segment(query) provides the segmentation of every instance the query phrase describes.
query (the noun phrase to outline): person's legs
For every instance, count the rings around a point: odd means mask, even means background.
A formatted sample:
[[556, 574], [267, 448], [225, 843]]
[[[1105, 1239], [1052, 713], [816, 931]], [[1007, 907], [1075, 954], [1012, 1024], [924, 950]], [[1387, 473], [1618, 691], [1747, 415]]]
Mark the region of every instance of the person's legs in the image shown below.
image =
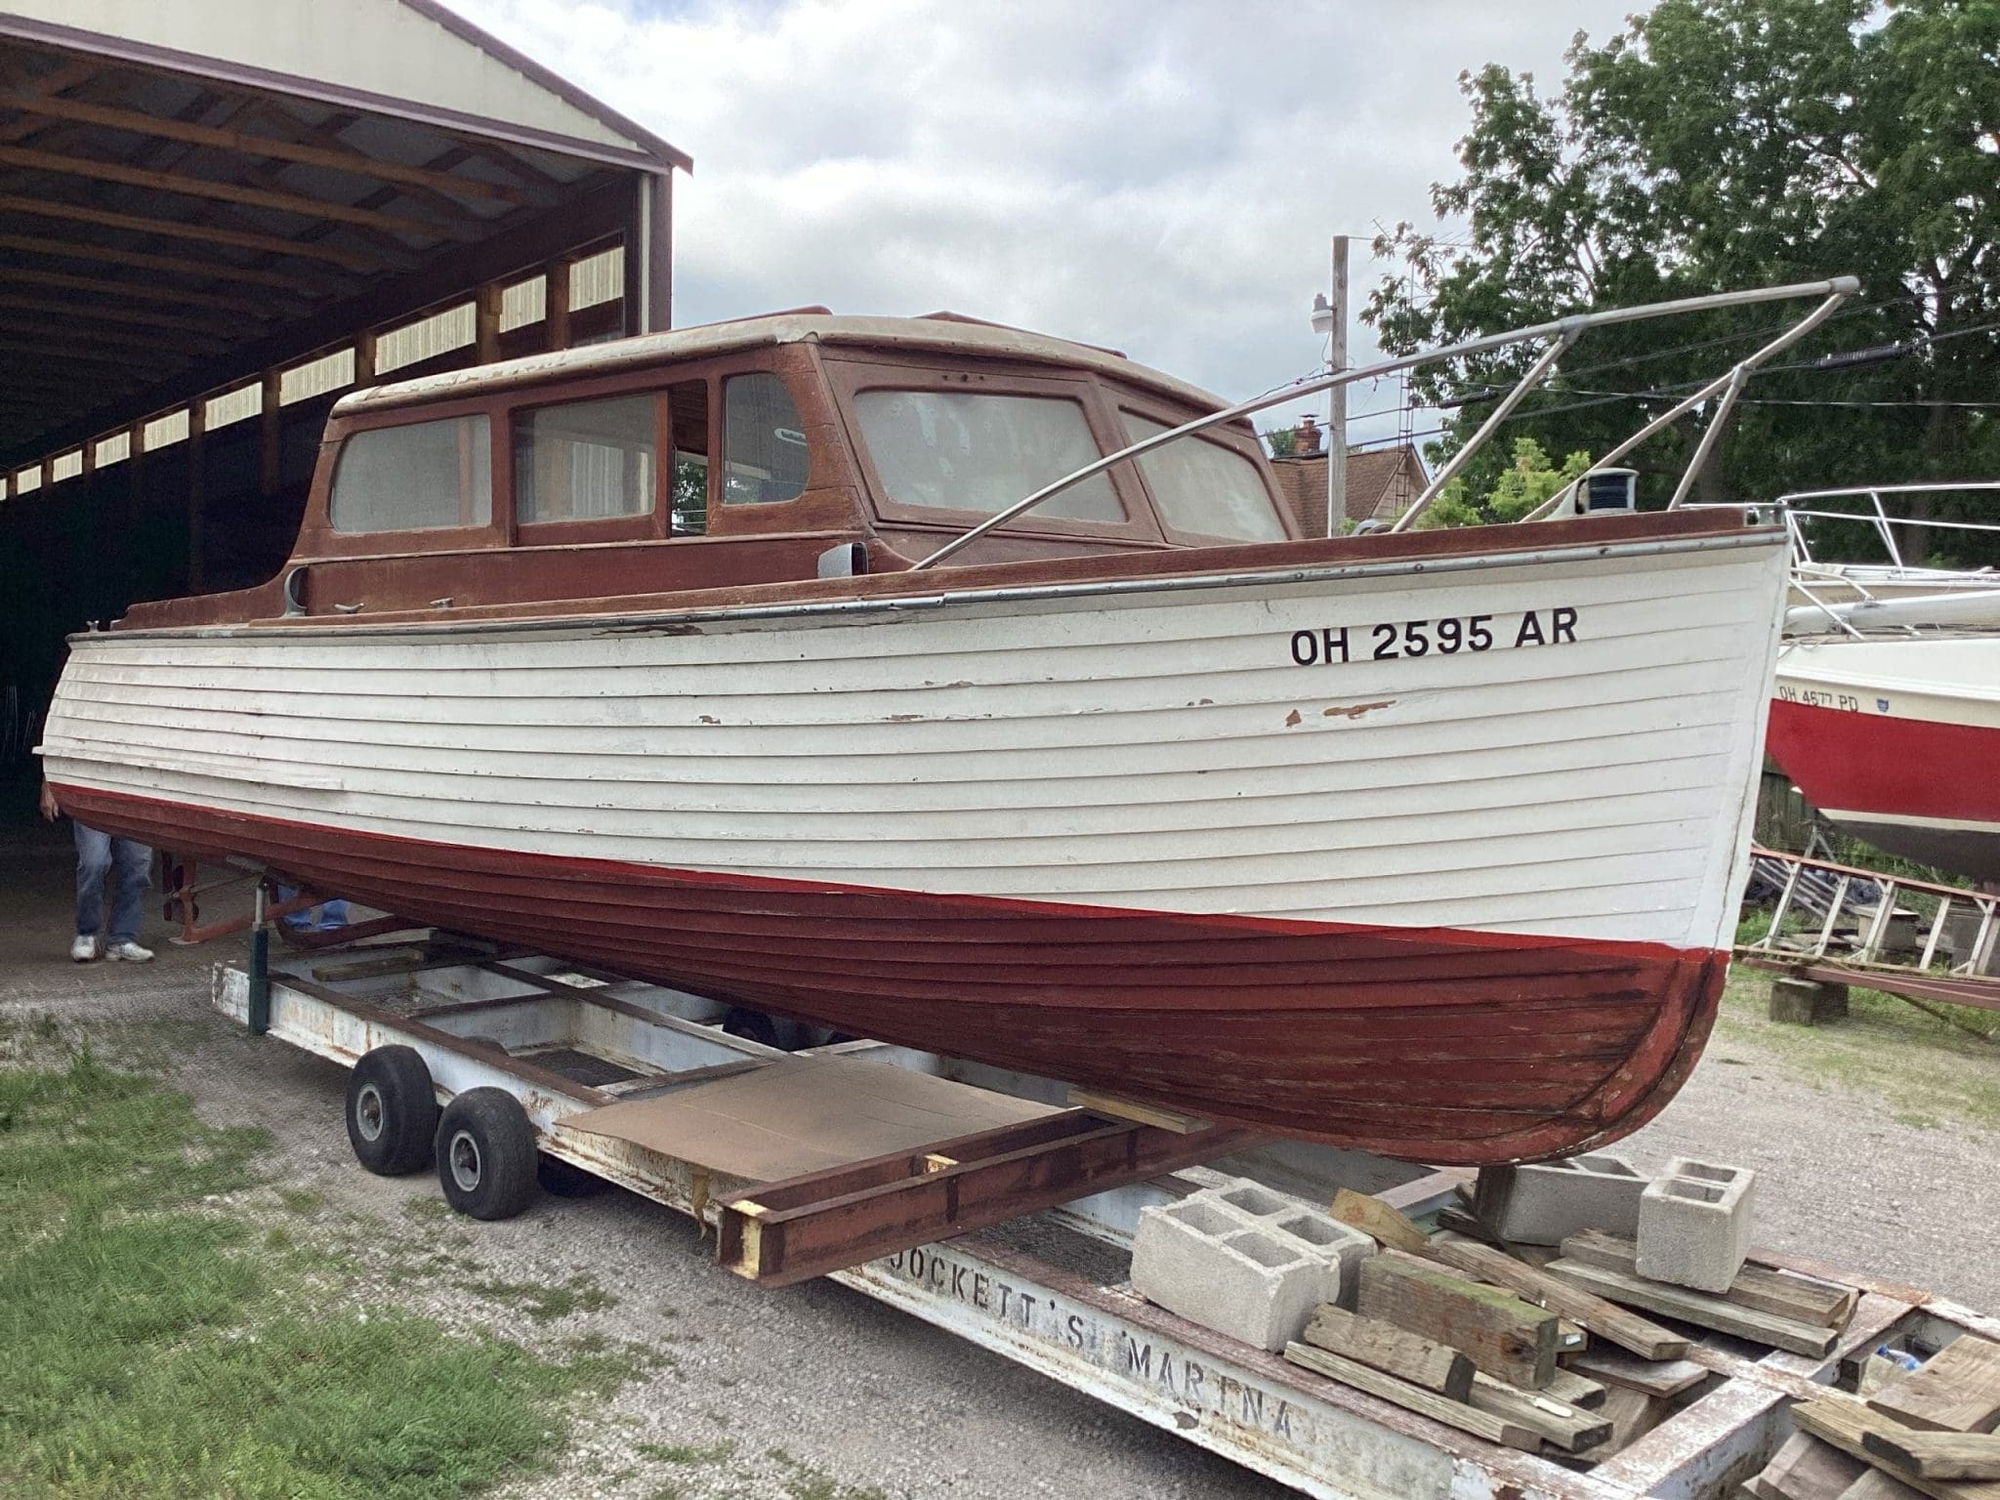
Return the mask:
[[106, 938], [108, 948], [135, 942], [143, 917], [144, 902], [150, 883], [152, 852], [151, 847], [126, 838], [111, 839], [111, 855], [116, 867], [117, 888]]
[[112, 864], [112, 840], [109, 835], [72, 820], [78, 855], [76, 878], [76, 931], [79, 936], [96, 937], [102, 924], [104, 879]]

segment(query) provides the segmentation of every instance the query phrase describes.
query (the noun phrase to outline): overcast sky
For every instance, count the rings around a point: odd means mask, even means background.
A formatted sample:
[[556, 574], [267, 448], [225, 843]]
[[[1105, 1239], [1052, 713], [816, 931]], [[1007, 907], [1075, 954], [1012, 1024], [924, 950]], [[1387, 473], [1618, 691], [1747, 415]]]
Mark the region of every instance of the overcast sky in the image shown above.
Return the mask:
[[[1330, 236], [1355, 236], [1355, 310], [1384, 268], [1366, 257], [1377, 224], [1430, 223], [1429, 185], [1456, 173], [1453, 149], [1469, 121], [1457, 75], [1492, 60], [1558, 82], [1563, 51], [1578, 28], [1601, 40], [1619, 28], [1635, 0], [1237, 0], [590, 0], [450, 0], [464, 14], [690, 152], [696, 172], [677, 181], [675, 323], [685, 325], [817, 302], [840, 312], [914, 314], [943, 308], [1113, 347], [1237, 400], [1309, 371], [1326, 353], [1307, 322], [1313, 294], [1328, 285]], [[1351, 398], [1356, 414], [1396, 404], [1387, 386]], [[1324, 397], [1260, 417], [1259, 426], [1280, 425]], [[1356, 425], [1355, 438], [1394, 434], [1391, 418]], [[1358, 320], [1351, 335], [1355, 364], [1374, 350]]]

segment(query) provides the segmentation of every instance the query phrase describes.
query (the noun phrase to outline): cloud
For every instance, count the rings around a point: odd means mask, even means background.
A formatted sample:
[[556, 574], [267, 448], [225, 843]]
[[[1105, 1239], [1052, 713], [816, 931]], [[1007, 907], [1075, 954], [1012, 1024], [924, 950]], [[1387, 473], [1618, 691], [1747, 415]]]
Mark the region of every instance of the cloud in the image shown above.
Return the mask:
[[[817, 302], [841, 311], [910, 314], [945, 308], [1110, 346], [1237, 399], [1315, 368], [1325, 350], [1306, 322], [1312, 296], [1326, 285], [1330, 236], [1354, 235], [1354, 306], [1387, 268], [1368, 261], [1366, 243], [1378, 223], [1429, 222], [1429, 184], [1455, 174], [1454, 144], [1468, 124], [1456, 77], [1491, 60], [1554, 79], [1576, 28], [1602, 37], [1620, 25], [1630, 0], [1407, 0], [1404, 4], [1222, 5], [1206, 0], [754, 0], [649, 6], [563, 0], [451, 0], [469, 17], [692, 153], [697, 169], [676, 191], [676, 322], [686, 324]], [[1395, 404], [1388, 388], [1352, 398], [1357, 412]], [[1373, 352], [1367, 329], [1355, 325], [1353, 358]]]

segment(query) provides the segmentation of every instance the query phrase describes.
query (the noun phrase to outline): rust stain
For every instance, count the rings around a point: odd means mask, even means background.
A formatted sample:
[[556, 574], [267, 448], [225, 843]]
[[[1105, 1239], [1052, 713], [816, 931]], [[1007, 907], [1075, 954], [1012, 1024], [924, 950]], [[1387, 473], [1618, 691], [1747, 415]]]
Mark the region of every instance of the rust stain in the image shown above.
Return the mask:
[[1385, 700], [1346, 706], [1335, 705], [1322, 710], [1322, 717], [1342, 717], [1356, 721], [1371, 712], [1393, 706], [1397, 700]]
[[1285, 723], [1287, 727], [1295, 727], [1302, 722], [1302, 715], [1298, 710], [1294, 709], [1287, 716]]
[[721, 722], [716, 716], [705, 714], [698, 716], [699, 722], [712, 725], [717, 725]]
[[887, 716], [884, 722], [896, 723], [911, 722], [921, 719], [923, 715], [916, 713], [904, 713]]

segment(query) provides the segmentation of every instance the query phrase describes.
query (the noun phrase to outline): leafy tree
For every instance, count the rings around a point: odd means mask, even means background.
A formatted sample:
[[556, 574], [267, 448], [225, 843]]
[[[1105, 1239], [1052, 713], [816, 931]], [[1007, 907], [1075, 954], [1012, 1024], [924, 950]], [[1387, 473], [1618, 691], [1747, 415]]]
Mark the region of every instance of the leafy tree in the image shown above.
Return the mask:
[[1428, 526], [1506, 523], [1521, 520], [1588, 469], [1592, 454], [1582, 450], [1571, 452], [1559, 468], [1553, 465], [1538, 440], [1522, 435], [1512, 442], [1513, 461], [1499, 472], [1491, 487], [1475, 500], [1462, 477], [1449, 482], [1419, 523]]
[[[1459, 151], [1463, 175], [1432, 190], [1438, 216], [1464, 225], [1468, 240], [1454, 244], [1403, 225], [1376, 246], [1408, 263], [1372, 295], [1366, 314], [1396, 354], [1593, 308], [1853, 272], [1863, 294], [1752, 386], [1708, 465], [1700, 498], [1760, 498], [1812, 486], [2000, 475], [2000, 423], [1972, 406], [2000, 394], [2000, 334], [1980, 327], [2000, 317], [2000, 3], [1981, 0], [1664, 0], [1601, 47], [1576, 37], [1561, 90], [1545, 98], [1530, 77], [1493, 65], [1461, 79], [1473, 120]], [[1592, 331], [1564, 357], [1565, 370], [1507, 432], [1532, 434], [1548, 451], [1603, 450], [1668, 404], [1599, 394], [1676, 390], [1719, 372], [1802, 307], [1748, 309]], [[1514, 350], [1419, 373], [1414, 394], [1456, 411], [1438, 454], [1453, 450], [1492, 407], [1486, 391], [1521, 370], [1534, 351]], [[1647, 503], [1661, 503], [1701, 431], [1702, 413], [1633, 456]], [[1491, 494], [1508, 459], [1497, 444], [1468, 470], [1468, 491]]]
[[1292, 457], [1297, 451], [1298, 434], [1295, 428], [1274, 428], [1261, 433], [1273, 457]]

